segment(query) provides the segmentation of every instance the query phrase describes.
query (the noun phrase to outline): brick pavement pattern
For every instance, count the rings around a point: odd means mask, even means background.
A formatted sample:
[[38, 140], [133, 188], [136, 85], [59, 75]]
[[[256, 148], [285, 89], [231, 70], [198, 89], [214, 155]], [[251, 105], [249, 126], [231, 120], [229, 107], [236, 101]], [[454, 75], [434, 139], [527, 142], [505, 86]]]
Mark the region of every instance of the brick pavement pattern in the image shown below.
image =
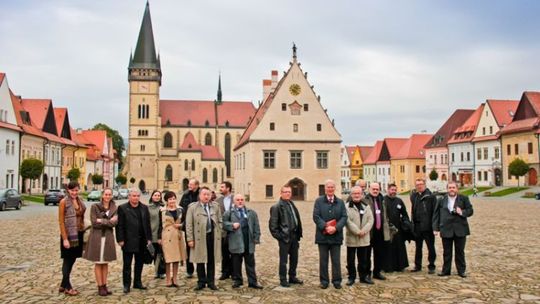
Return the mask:
[[[268, 232], [269, 203], [247, 203], [259, 213], [263, 235], [256, 253], [257, 271], [264, 289], [260, 291], [247, 288], [232, 289], [230, 280], [217, 282], [220, 290], [215, 292], [206, 289], [200, 293], [192, 291], [197, 279], [186, 279], [181, 271], [178, 289], [166, 288], [164, 280], [153, 279], [153, 266], [144, 265], [143, 282], [150, 288], [146, 291], [133, 290], [129, 295], [123, 295], [121, 279], [121, 252], [118, 260], [110, 265], [109, 286], [115, 294], [107, 297], [98, 297], [94, 279], [93, 264], [82, 259], [78, 260], [72, 274], [72, 283], [82, 293], [77, 297], [69, 297], [57, 293], [61, 272], [56, 207], [50, 207], [46, 212], [28, 213], [27, 217], [15, 216], [13, 220], [6, 212], [0, 218], [0, 303], [56, 303], [60, 302], [81, 303], [167, 303], [351, 303], [540, 303], [540, 202], [522, 199], [507, 201], [473, 198], [475, 213], [470, 220], [472, 235], [468, 238], [466, 250], [468, 278], [462, 279], [455, 275], [443, 278], [427, 274], [427, 270], [421, 273], [404, 272], [388, 274], [388, 280], [369, 286], [357, 283], [351, 287], [344, 286], [342, 290], [329, 289], [321, 290], [318, 286], [318, 252], [314, 242], [314, 225], [312, 221], [312, 202], [297, 202], [305, 228], [304, 238], [301, 242], [298, 276], [305, 281], [305, 285], [288, 288], [279, 287], [277, 243]], [[442, 246], [439, 238], [437, 244], [437, 271], [442, 267]], [[342, 248], [342, 271], [346, 279], [345, 248]], [[414, 243], [407, 245], [410, 263], [414, 255]]]

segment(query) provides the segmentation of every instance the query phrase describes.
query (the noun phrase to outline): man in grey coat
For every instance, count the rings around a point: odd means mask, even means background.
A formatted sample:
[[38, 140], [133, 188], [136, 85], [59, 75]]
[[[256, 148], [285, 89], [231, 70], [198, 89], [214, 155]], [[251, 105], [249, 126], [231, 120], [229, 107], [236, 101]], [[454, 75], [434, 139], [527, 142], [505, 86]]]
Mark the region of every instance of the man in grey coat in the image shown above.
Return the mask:
[[[231, 253], [228, 248], [229, 248], [227, 237], [227, 231], [223, 230], [222, 239], [222, 246], [221, 250], [222, 254], [221, 273], [219, 280], [226, 280], [231, 276], [232, 272], [232, 259]], [[232, 190], [232, 184], [228, 181], [223, 181], [220, 186], [220, 191], [222, 195], [218, 198], [216, 200], [220, 208], [222, 214], [228, 211], [234, 206]]]
[[260, 227], [257, 214], [254, 210], [250, 209], [245, 206], [245, 196], [237, 193], [234, 197], [234, 206], [223, 214], [223, 226], [225, 231], [227, 231], [228, 249], [232, 256], [232, 268], [233, 288], [239, 288], [243, 283], [242, 272], [241, 268], [243, 258], [245, 261], [246, 273], [248, 277], [248, 287], [256, 289], [264, 288], [258, 284], [255, 267], [255, 245], [260, 243]]
[[328, 265], [328, 259], [331, 258], [332, 268], [332, 283], [336, 289], [342, 289], [341, 285], [342, 279], [340, 261], [340, 251], [343, 240], [343, 229], [347, 222], [347, 212], [346, 207], [343, 201], [334, 195], [335, 189], [335, 183], [332, 179], [325, 182], [325, 194], [316, 199], [314, 206], [313, 217], [316, 227], [315, 241], [319, 249], [319, 259], [320, 285], [322, 289], [327, 289], [329, 284]]

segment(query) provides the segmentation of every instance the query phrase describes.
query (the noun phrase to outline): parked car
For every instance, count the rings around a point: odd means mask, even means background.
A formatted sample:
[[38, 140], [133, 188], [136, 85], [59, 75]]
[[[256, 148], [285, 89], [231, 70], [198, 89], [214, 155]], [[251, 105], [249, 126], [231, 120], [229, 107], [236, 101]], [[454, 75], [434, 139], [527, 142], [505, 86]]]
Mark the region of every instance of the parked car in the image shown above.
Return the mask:
[[119, 199], [127, 199], [128, 197], [128, 193], [129, 193], [128, 189], [124, 188], [123, 188], [119, 190]]
[[66, 195], [66, 194], [65, 190], [61, 189], [50, 189], [45, 193], [44, 204], [46, 206], [50, 204], [58, 205], [61, 199], [63, 199]]
[[113, 190], [113, 199], [117, 200], [118, 198], [119, 200], [119, 191], [117, 190]]
[[99, 190], [95, 190], [93, 191], [92, 191], [88, 194], [87, 199], [89, 201], [99, 201], [101, 198], [102, 192]]
[[7, 208], [14, 208], [18, 210], [21, 209], [22, 205], [22, 200], [20, 195], [17, 190], [13, 189], [0, 189], [0, 211], [4, 211]]

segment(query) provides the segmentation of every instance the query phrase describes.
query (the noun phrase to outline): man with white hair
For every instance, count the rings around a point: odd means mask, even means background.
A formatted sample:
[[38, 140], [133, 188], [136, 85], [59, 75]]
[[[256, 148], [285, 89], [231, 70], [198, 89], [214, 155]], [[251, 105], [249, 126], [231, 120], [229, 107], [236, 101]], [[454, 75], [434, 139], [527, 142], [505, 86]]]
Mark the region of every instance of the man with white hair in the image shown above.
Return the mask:
[[150, 217], [148, 207], [140, 202], [140, 193], [139, 189], [133, 188], [129, 190], [128, 199], [128, 203], [123, 204], [118, 207], [118, 223], [116, 227], [116, 240], [122, 249], [123, 263], [123, 293], [129, 293], [131, 285], [131, 270], [133, 259], [135, 260], [133, 288], [145, 290], [147, 288], [142, 284], [141, 277], [144, 262], [143, 258], [147, 245], [152, 243], [152, 234], [150, 226]]
[[316, 232], [315, 241], [319, 249], [319, 260], [320, 286], [323, 289], [327, 289], [329, 284], [328, 265], [328, 259], [331, 258], [332, 270], [332, 283], [336, 289], [342, 289], [341, 285], [342, 279], [340, 263], [340, 251], [343, 240], [343, 229], [347, 222], [347, 211], [344, 202], [335, 195], [335, 183], [332, 179], [325, 182], [325, 194], [316, 199], [313, 212], [313, 220], [316, 226]]

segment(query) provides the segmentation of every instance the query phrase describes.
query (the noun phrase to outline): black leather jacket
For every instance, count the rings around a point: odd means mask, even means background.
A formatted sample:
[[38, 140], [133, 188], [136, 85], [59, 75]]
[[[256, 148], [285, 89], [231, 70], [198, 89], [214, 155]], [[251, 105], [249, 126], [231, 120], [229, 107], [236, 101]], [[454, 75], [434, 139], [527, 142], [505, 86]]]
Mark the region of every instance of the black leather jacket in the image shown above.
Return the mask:
[[302, 226], [301, 222], [300, 215], [296, 207], [292, 201], [290, 201], [297, 218], [298, 224], [296, 228], [294, 228], [293, 218], [291, 213], [291, 209], [288, 203], [282, 200], [279, 201], [279, 202], [271, 207], [270, 212], [269, 228], [271, 233], [274, 238], [285, 243], [289, 243], [291, 239], [291, 236], [294, 232], [299, 242], [302, 237]]

